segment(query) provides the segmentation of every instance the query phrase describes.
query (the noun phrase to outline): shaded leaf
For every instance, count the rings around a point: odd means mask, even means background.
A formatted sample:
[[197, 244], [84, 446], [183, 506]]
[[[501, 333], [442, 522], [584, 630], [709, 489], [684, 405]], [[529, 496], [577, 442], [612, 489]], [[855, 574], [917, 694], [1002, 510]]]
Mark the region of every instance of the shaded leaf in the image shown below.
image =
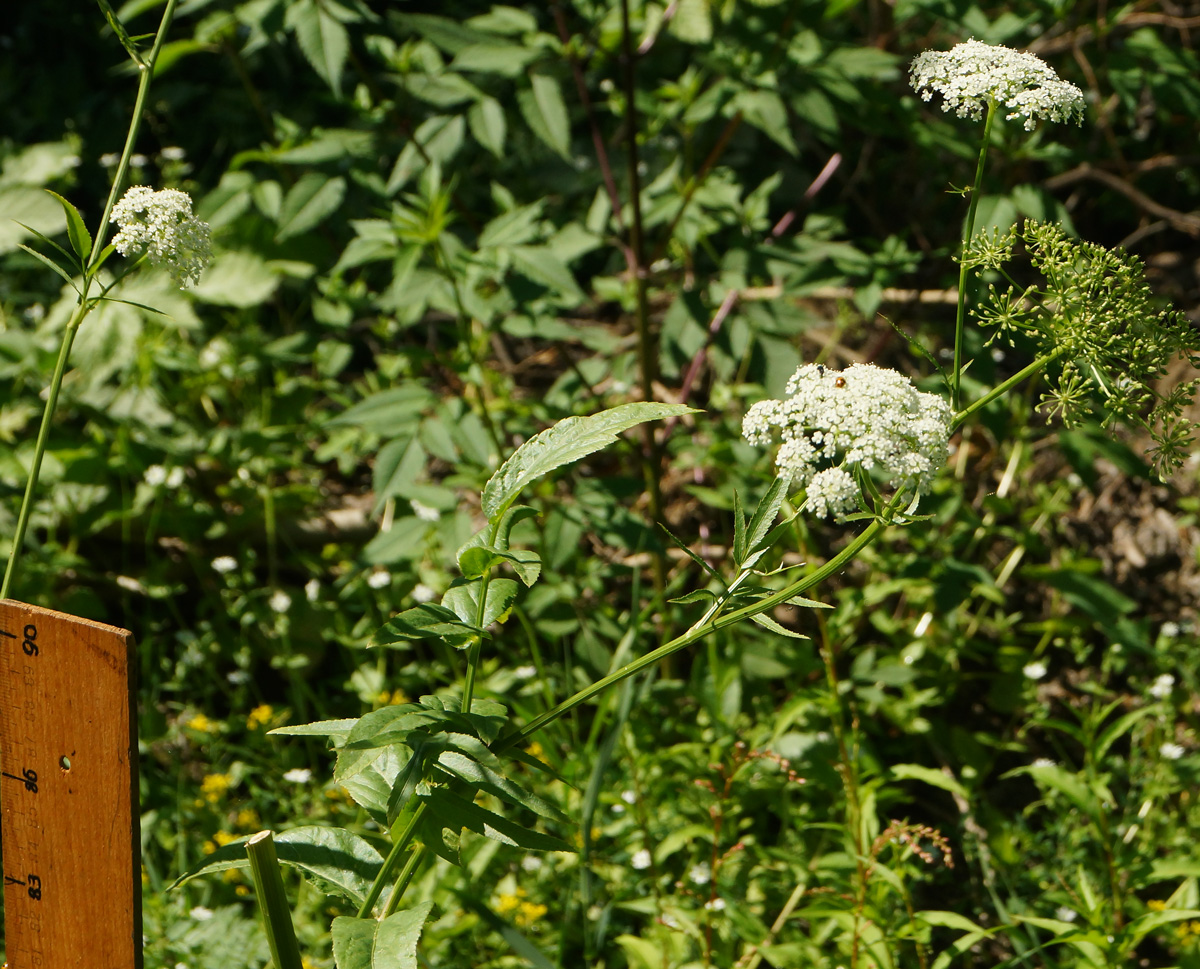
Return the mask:
[[335, 962], [338, 969], [418, 969], [416, 950], [424, 927], [432, 908], [432, 901], [426, 901], [406, 910], [398, 912], [381, 921], [371, 918], [340, 916], [334, 919], [331, 929]]
[[299, 179], [289, 190], [283, 199], [278, 220], [279, 227], [276, 234], [276, 241], [282, 241], [309, 231], [318, 225], [341, 205], [346, 191], [346, 182], [341, 176], [331, 177], [315, 172], [310, 172]]

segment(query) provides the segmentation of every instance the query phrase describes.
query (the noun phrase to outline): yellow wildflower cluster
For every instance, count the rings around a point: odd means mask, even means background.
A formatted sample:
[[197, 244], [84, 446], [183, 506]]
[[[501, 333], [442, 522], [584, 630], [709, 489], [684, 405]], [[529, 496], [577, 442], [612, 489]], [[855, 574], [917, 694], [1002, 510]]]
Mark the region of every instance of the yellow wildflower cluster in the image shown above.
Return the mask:
[[201, 789], [204, 799], [210, 804], [216, 804], [232, 785], [232, 777], [228, 774], [209, 774], [202, 780]]
[[185, 722], [185, 726], [189, 729], [199, 732], [206, 733], [211, 733], [215, 731], [217, 725], [203, 713], [194, 713]]
[[253, 709], [247, 717], [246, 725], [248, 730], [255, 730], [261, 727], [265, 727], [274, 719], [275, 712], [272, 706], [268, 704], [261, 704]]
[[514, 921], [519, 927], [526, 928], [530, 927], [537, 922], [547, 913], [548, 909], [545, 905], [528, 901], [525, 897], [526, 893], [524, 889], [518, 887], [514, 893], [504, 893], [499, 896], [496, 903], [496, 911], [501, 915], [508, 915], [515, 912]]
[[399, 688], [393, 691], [384, 690], [377, 696], [377, 701], [381, 706], [396, 705], [400, 705], [409, 702], [409, 698], [405, 692]]

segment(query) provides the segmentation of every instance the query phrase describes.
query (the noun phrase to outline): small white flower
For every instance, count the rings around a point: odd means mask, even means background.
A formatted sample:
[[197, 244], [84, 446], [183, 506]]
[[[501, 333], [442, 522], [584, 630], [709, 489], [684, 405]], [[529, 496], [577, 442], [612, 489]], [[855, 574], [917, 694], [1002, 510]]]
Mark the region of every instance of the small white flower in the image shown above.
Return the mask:
[[235, 570], [238, 566], [237, 560], [233, 556], [223, 555], [212, 560], [211, 567], [220, 574], [225, 574]]
[[688, 873], [688, 877], [691, 882], [697, 885], [706, 885], [711, 879], [711, 866], [707, 863], [700, 863], [692, 866]]
[[25, 309], [24, 314], [28, 320], [33, 323], [38, 323], [45, 317], [46, 313], [45, 306], [41, 303], [34, 303]]
[[305, 768], [295, 768], [286, 772], [282, 775], [282, 779], [291, 783], [306, 784], [312, 779], [312, 770]]
[[231, 349], [229, 343], [221, 337], [214, 337], [200, 352], [198, 358], [199, 364], [206, 369], [214, 369], [220, 365]]
[[537, 668], [533, 665], [523, 665], [516, 668], [513, 672], [515, 678], [519, 680], [527, 680], [533, 677], [537, 674]]
[[101, 154], [98, 160], [99, 164], [104, 167], [109, 168], [116, 166], [120, 160], [120, 156], [116, 153], [110, 153]]
[[277, 613], [283, 613], [287, 612], [291, 605], [292, 601], [290, 596], [285, 592], [281, 590], [276, 590], [272, 595], [269, 601], [269, 605], [272, 610]]
[[1186, 752], [1184, 747], [1176, 743], [1166, 742], [1161, 745], [1159, 749], [1160, 755], [1166, 759], [1171, 760], [1179, 760]]
[[204, 906], [195, 906], [189, 913], [192, 918], [198, 921], [206, 921], [214, 917], [214, 911]]
[[717, 912], [724, 910], [726, 906], [725, 899], [718, 897], [709, 900], [705, 903], [704, 907], [706, 911]]
[[752, 444], [767, 444], [777, 433], [781, 441], [775, 462], [780, 474], [796, 479], [806, 490], [809, 509], [820, 518], [839, 514], [855, 508], [859, 489], [851, 471], [856, 466], [867, 472], [875, 472], [891, 486], [925, 493], [947, 459], [951, 408], [941, 397], [917, 391], [910, 380], [898, 372], [866, 364], [855, 364], [840, 373], [812, 363], [799, 368], [788, 382], [785, 399], [757, 401], [743, 419], [743, 435]]
[[369, 587], [373, 589], [381, 589], [390, 585], [391, 579], [390, 573], [385, 570], [379, 570], [371, 573], [366, 580]]
[[414, 514], [419, 520], [429, 522], [435, 522], [439, 520], [441, 516], [439, 510], [431, 506], [425, 504], [416, 499], [410, 499], [410, 505]]
[[1025, 677], [1032, 680], [1039, 680], [1045, 676], [1047, 672], [1047, 668], [1044, 662], [1038, 661], [1034, 661], [1027, 664], [1022, 668], [1022, 672]]
[[1043, 60], [1032, 54], [970, 40], [944, 52], [927, 51], [917, 56], [910, 65], [910, 84], [928, 102], [935, 92], [943, 96], [943, 111], [954, 111], [959, 117], [980, 120], [986, 107], [991, 103], [1009, 109], [1006, 119], [1024, 118], [1024, 129], [1032, 131], [1039, 119], [1082, 122], [1085, 106], [1083, 95], [1078, 87], [1062, 80]]
[[143, 584], [135, 578], [128, 576], [118, 575], [115, 581], [120, 587], [132, 592], [144, 595], [147, 594], [147, 590]]
[[1157, 699], [1164, 699], [1171, 695], [1173, 687], [1175, 683], [1175, 677], [1167, 672], [1158, 676], [1150, 687], [1148, 691], [1150, 695]]
[[249, 682], [250, 678], [249, 672], [245, 670], [235, 670], [228, 673], [226, 676], [227, 681], [234, 685], [243, 685]]
[[1078, 916], [1075, 911], [1065, 906], [1062, 906], [1056, 909], [1055, 916], [1058, 920], [1066, 922], [1074, 922]]
[[412, 599], [418, 603], [424, 603], [432, 601], [437, 595], [436, 591], [431, 587], [423, 583], [418, 583], [413, 589], [411, 593]]
[[651, 854], [648, 850], [643, 848], [634, 853], [630, 862], [632, 868], [636, 870], [644, 870], [650, 867], [652, 860]]
[[169, 471], [165, 482], [168, 489], [173, 490], [178, 489], [184, 482], [186, 475], [185, 470], [181, 467], [174, 467]]
[[1173, 621], [1167, 621], [1162, 624], [1160, 631], [1161, 635], [1165, 638], [1175, 638], [1179, 636], [1181, 630], [1179, 624]]
[[170, 161], [182, 161], [186, 156], [186, 152], [183, 148], [175, 146], [172, 146], [161, 149], [160, 156], [163, 160]]
[[312, 602], [316, 602], [318, 598], [321, 586], [319, 579], [313, 578], [307, 581], [304, 588], [307, 601]]
[[543, 865], [542, 859], [535, 855], [526, 855], [521, 862], [521, 868], [527, 872], [537, 872]]
[[1037, 768], [1048, 768], [1057, 766], [1056, 762], [1053, 759], [1043, 757], [1035, 759], [1032, 763], [1032, 767]]
[[618, 816], [623, 815], [626, 810], [626, 806], [621, 803], [614, 803], [611, 807], [612, 813]]
[[133, 168], [141, 168], [145, 167], [148, 161], [147, 156], [141, 153], [137, 153], [130, 156], [129, 163]]
[[637, 797], [634, 791], [630, 790], [626, 790], [621, 793], [620, 797], [626, 804], [631, 805], [636, 804]]
[[113, 208], [110, 220], [121, 228], [112, 241], [115, 248], [124, 256], [140, 256], [144, 251], [152, 264], [166, 269], [182, 288], [187, 282], [197, 283], [202, 271], [212, 259], [210, 231], [208, 224], [194, 217], [190, 197], [182, 191], [167, 189], [156, 192], [145, 186], [131, 187]]
[[155, 464], [147, 468], [144, 475], [145, 482], [152, 487], [157, 487], [166, 483], [167, 479], [167, 470], [161, 465]]

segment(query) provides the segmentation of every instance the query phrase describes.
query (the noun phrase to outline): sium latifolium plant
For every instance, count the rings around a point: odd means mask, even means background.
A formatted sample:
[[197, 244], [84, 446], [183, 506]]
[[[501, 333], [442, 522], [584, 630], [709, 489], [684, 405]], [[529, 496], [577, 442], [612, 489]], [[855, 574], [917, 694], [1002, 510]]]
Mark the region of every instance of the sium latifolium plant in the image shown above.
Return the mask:
[[[406, 608], [377, 632], [373, 646], [387, 649], [430, 640], [462, 655], [462, 684], [450, 692], [388, 707], [354, 718], [277, 729], [275, 733], [327, 739], [336, 751], [334, 778], [387, 834], [386, 853], [350, 830], [309, 826], [288, 830], [274, 841], [278, 858], [352, 901], [357, 914], [332, 921], [333, 955], [339, 969], [383, 969], [415, 965], [420, 936], [434, 902], [405, 899], [418, 871], [433, 857], [461, 865], [460, 838], [464, 830], [528, 850], [569, 851], [567, 841], [539, 826], [566, 821], [557, 807], [525, 783], [550, 769], [520, 748], [542, 728], [621, 682], [715, 632], [749, 619], [780, 635], [797, 636], [770, 616], [779, 604], [819, 608], [805, 593], [843, 568], [890, 525], [917, 522], [918, 499], [932, 484], [949, 455], [951, 434], [981, 408], [1056, 363], [1062, 374], [1053, 399], [1068, 418], [1085, 405], [1085, 385], [1098, 390], [1112, 420], [1140, 420], [1149, 407], [1151, 424], [1165, 425], [1159, 445], [1163, 468], [1177, 460], [1185, 436], [1179, 412], [1195, 385], [1160, 399], [1149, 384], [1176, 355], [1194, 359], [1195, 344], [1171, 316], [1148, 320], [1149, 297], [1134, 261], [1071, 241], [1055, 226], [1026, 226], [1022, 239], [1046, 285], [1011, 288], [1003, 316], [990, 309], [977, 315], [1007, 337], [1019, 331], [1043, 342], [1037, 360], [969, 405], [960, 401], [969, 269], [985, 267], [1000, 273], [1011, 254], [1012, 240], [979, 241], [972, 230], [991, 127], [1002, 106], [1031, 129], [1039, 119], [1066, 120], [1083, 116], [1082, 96], [1033, 56], [971, 42], [946, 55], [926, 54], [912, 64], [917, 90], [940, 92], [960, 115], [986, 119], [963, 247], [954, 369], [948, 380], [950, 400], [917, 390], [907, 376], [863, 364], [839, 371], [814, 363], [798, 368], [783, 399], [754, 404], [745, 417], [744, 436], [759, 445], [779, 437], [778, 476], [749, 517], [735, 502], [731, 572], [723, 576], [694, 554], [705, 585], [673, 601], [701, 609], [692, 626], [523, 724], [513, 723], [504, 705], [478, 693], [481, 662], [508, 619], [519, 596], [542, 576], [538, 553], [514, 545], [514, 527], [538, 514], [517, 499], [536, 480], [609, 444], [623, 431], [653, 420], [691, 414], [686, 406], [647, 402], [625, 404], [588, 417], [569, 417], [527, 441], [494, 473], [479, 498], [484, 525], [456, 554], [460, 575], [440, 600]], [[793, 513], [867, 522], [829, 561], [794, 575], [767, 568], [772, 551], [792, 534], [779, 515], [793, 485], [804, 492]], [[854, 965], [867, 952], [878, 957], [890, 943], [861, 917], [867, 894], [864, 880], [853, 919], [840, 922], [838, 939]], [[950, 913], [908, 911], [908, 921], [957, 929], [961, 933], [937, 965], [994, 931]], [[183, 878], [248, 865], [243, 844], [221, 847]], [[879, 877], [880, 845], [873, 847], [863, 823], [852, 833], [854, 852], [873, 861], [860, 868], [860, 879]], [[746, 938], [748, 964], [758, 964], [757, 939]]]
[[[168, 0], [150, 50], [143, 51], [122, 25], [106, 0], [97, 0], [103, 13], [137, 70], [138, 86], [129, 128], [103, 212], [93, 235], [75, 205], [53, 192], [65, 212], [70, 252], [37, 230], [25, 226], [50, 252], [44, 252], [25, 245], [20, 247], [60, 276], [77, 294], [76, 308], [66, 325], [48, 391], [25, 490], [0, 592], [0, 598], [8, 597], [26, 535], [47, 440], [75, 337], [90, 312], [103, 301], [127, 302], [109, 294], [143, 261], [166, 270], [181, 287], [196, 281], [211, 258], [209, 227], [193, 215], [190, 197], [176, 190], [155, 191], [145, 186], [133, 186], [120, 198], [137, 140], [156, 64], [173, 20], [177, 0]], [[114, 250], [129, 259], [121, 271], [106, 280], [101, 273]], [[110, 223], [120, 228], [110, 243], [105, 243]]]

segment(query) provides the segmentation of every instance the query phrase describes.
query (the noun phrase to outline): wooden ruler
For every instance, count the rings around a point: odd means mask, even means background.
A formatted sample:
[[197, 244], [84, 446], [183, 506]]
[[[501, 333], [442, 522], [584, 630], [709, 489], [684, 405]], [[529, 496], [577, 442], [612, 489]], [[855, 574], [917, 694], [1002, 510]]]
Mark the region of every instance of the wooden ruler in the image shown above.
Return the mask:
[[136, 723], [130, 674], [134, 639], [129, 631], [10, 600], [0, 600], [0, 855], [2, 859], [6, 959], [11, 969], [140, 969], [142, 962], [140, 848], [137, 779]]

